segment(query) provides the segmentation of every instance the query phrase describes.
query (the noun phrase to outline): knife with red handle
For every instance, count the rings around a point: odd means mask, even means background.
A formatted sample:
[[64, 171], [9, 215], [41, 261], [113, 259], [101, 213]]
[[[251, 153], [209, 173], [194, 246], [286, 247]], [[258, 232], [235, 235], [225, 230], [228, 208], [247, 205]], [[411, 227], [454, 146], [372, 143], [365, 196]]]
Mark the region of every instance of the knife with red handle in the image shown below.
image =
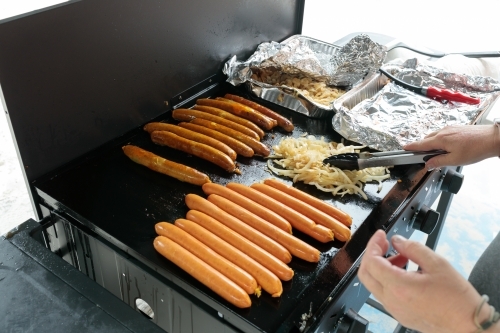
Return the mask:
[[390, 79], [395, 83], [409, 90], [421, 95], [434, 99], [444, 100], [476, 105], [480, 103], [480, 99], [475, 97], [470, 96], [460, 92], [447, 89], [444, 89], [431, 86], [425, 87], [417, 86], [409, 84], [395, 77], [384, 70], [379, 68], [379, 71]]

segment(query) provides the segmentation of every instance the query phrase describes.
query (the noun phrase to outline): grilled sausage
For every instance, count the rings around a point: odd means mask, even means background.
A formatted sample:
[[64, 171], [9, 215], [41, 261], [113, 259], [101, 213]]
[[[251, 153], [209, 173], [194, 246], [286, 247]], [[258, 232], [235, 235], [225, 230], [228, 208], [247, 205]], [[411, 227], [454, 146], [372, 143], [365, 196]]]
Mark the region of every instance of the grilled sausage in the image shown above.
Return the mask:
[[127, 145], [122, 148], [126, 156], [127, 156], [133, 161], [155, 171], [172, 177], [184, 182], [196, 185], [202, 185], [206, 183], [210, 183], [210, 179], [207, 175], [187, 166], [167, 160], [157, 155], [135, 146], [131, 145]]
[[[266, 268], [250, 257], [211, 232], [191, 220], [181, 219], [176, 219], [175, 225], [187, 232], [200, 241], [225, 258], [238, 266], [253, 276], [264, 291], [268, 292], [273, 297], [278, 297], [283, 293], [282, 284], [278, 277]], [[198, 218], [214, 219], [206, 215], [192, 210], [188, 215], [188, 217], [195, 219], [200, 215]]]
[[308, 244], [262, 219], [256, 215], [243, 208], [223, 197], [215, 194], [208, 195], [208, 200], [223, 210], [261, 232], [285, 247], [291, 254], [297, 257], [310, 262], [318, 262], [320, 258], [320, 252], [316, 249]]
[[222, 142], [203, 134], [195, 132], [185, 128], [171, 124], [159, 122], [153, 122], [145, 125], [143, 129], [150, 133], [154, 131], [167, 131], [175, 134], [187, 139], [191, 140], [208, 145], [224, 153], [229, 156], [233, 160], [235, 160], [237, 156], [236, 152], [231, 148]]
[[239, 171], [236, 167], [234, 161], [229, 156], [214, 148], [204, 144], [183, 138], [173, 133], [162, 131], [153, 131], [151, 134], [151, 138], [154, 143], [170, 147], [204, 159], [217, 165], [229, 172], [234, 172], [239, 173]]
[[168, 238], [163, 236], [157, 236], [153, 243], [156, 250], [163, 256], [178, 266], [227, 301], [237, 307], [242, 308], [247, 308], [251, 306], [251, 300], [247, 293], [235, 283], [225, 276], [179, 245]]
[[244, 196], [222, 185], [213, 183], [211, 183], [202, 185], [203, 190], [206, 195], [215, 194], [219, 195], [229, 200], [251, 212], [268, 222], [283, 230], [288, 233], [292, 234], [292, 228], [289, 222], [281, 216], [267, 208]]
[[194, 124], [192, 123], [182, 122], [178, 124], [179, 126], [199, 133], [204, 134], [220, 141], [224, 143], [236, 151], [237, 154], [246, 157], [252, 157], [254, 154], [254, 150], [240, 141], [220, 132], [210, 129], [206, 127]]
[[[280, 215], [289, 221], [294, 228], [312, 237], [321, 242], [325, 242], [325, 237], [317, 237], [319, 234], [312, 229], [316, 226], [316, 223], [307, 217], [291, 208], [272, 198], [250, 187], [244, 185], [230, 182], [226, 186], [229, 188], [264, 206]], [[330, 241], [333, 240], [333, 233], [331, 233], [331, 237]]]
[[270, 130], [277, 125], [276, 121], [244, 105], [229, 100], [205, 99], [198, 99], [196, 103], [199, 105], [203, 105], [218, 108], [254, 122], [256, 124], [260, 127], [266, 130]]
[[220, 109], [208, 106], [198, 105], [194, 105], [193, 109], [205, 112], [227, 119], [244, 126], [247, 127], [259, 135], [260, 139], [264, 137], [265, 133], [263, 130], [254, 123], [246, 119]]
[[188, 194], [185, 198], [185, 202], [190, 209], [199, 211], [206, 214], [219, 221], [227, 227], [251, 242], [255, 244], [275, 257], [285, 263], [289, 263], [291, 260], [291, 254], [280, 244], [251, 227], [246, 224], [237, 218], [227, 213], [206, 199], [194, 194]]
[[191, 123], [203, 126], [225, 134], [238, 140], [251, 148], [254, 152], [256, 154], [264, 156], [268, 156], [270, 154], [270, 150], [267, 146], [260, 142], [242, 133], [222, 125], [204, 119], [196, 118], [191, 121]]
[[155, 230], [158, 235], [167, 237], [181, 246], [206, 263], [214, 268], [237, 284], [249, 294], [260, 295], [261, 292], [256, 280], [248, 273], [239, 267], [218, 254], [207, 246], [180, 228], [170, 223], [164, 222], [160, 222], [155, 225]]
[[248, 111], [253, 110], [257, 115], [262, 116], [268, 120], [272, 121], [272, 126], [275, 127], [277, 126], [277, 121], [274, 119], [265, 115], [258, 111], [254, 109], [243, 104], [237, 102], [233, 100], [222, 97], [216, 97], [216, 100], [225, 102], [230, 103], [234, 107], [238, 109], [240, 108], [245, 111], [248, 110]]
[[294, 274], [293, 270], [284, 263], [257, 246], [218, 221], [203, 213], [192, 210], [191, 209], [186, 216], [186, 218], [200, 225], [224, 240], [255, 260], [274, 274], [280, 279], [286, 281], [291, 280]]
[[351, 235], [350, 229], [334, 218], [311, 206], [286, 193], [268, 185], [260, 183], [251, 184], [251, 187], [280, 202], [291, 208], [296, 210], [316, 223], [324, 226], [332, 230], [335, 238], [341, 241], [346, 241], [350, 239]]
[[182, 121], [190, 121], [194, 119], [201, 118], [224, 126], [232, 129], [236, 131], [244, 134], [256, 140], [260, 141], [260, 136], [255, 132], [247, 127], [244, 126], [237, 123], [209, 113], [197, 110], [185, 109], [177, 109], [172, 111], [172, 117], [177, 120]]
[[330, 205], [323, 201], [300, 190], [286, 184], [276, 179], [265, 179], [264, 183], [292, 196], [297, 199], [308, 204], [329, 215], [336, 219], [342, 223], [347, 226], [352, 226], [352, 219], [350, 215], [335, 207]]
[[234, 95], [226, 93], [224, 97], [252, 108], [257, 111], [277, 121], [278, 125], [284, 129], [288, 132], [293, 132], [294, 126], [291, 121], [275, 112], [270, 109], [263, 106], [259, 104], [239, 96]]

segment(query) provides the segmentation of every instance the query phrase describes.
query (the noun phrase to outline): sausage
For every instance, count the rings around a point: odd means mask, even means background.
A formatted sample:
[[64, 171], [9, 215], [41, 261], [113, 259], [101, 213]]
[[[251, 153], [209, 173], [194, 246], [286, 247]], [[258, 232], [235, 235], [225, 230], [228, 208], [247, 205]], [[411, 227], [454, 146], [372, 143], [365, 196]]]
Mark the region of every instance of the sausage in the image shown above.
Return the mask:
[[196, 118], [191, 121], [191, 123], [203, 126], [209, 128], [227, 135], [238, 140], [251, 148], [254, 152], [256, 154], [264, 156], [269, 156], [270, 150], [267, 146], [260, 142], [240, 132], [234, 130], [225, 126], [203, 119]]
[[300, 230], [298, 225], [302, 225], [306, 228], [311, 228], [315, 226], [315, 222], [307, 218], [303, 219], [296, 211], [282, 203], [260, 192], [255, 189], [248, 186], [232, 182], [231, 182], [226, 185], [227, 188], [231, 189], [252, 200], [270, 209], [286, 219], [290, 222], [292, 226]]
[[219, 195], [229, 200], [242, 207], [272, 224], [288, 233], [292, 234], [292, 228], [289, 222], [281, 216], [267, 208], [244, 196], [226, 187], [219, 184], [211, 183], [202, 185], [202, 189], [206, 195], [215, 194]]
[[249, 296], [242, 288], [225, 276], [179, 245], [168, 238], [163, 236], [157, 236], [153, 243], [156, 250], [163, 256], [178, 266], [190, 275], [230, 303], [239, 308], [247, 308], [251, 306], [251, 301]]
[[334, 234], [332, 230], [322, 225], [318, 224], [316, 224], [312, 229], [308, 231], [308, 235], [317, 240], [323, 243], [326, 243], [334, 240], [335, 238]]
[[[309, 218], [278, 201], [250, 187], [241, 184], [230, 182], [226, 186], [231, 189], [264, 206], [280, 215], [289, 221], [294, 228], [312, 237], [321, 242], [324, 242], [325, 237], [317, 237], [318, 233], [313, 230], [316, 225], [316, 223]], [[331, 233], [332, 237], [329, 241], [333, 240], [333, 233]]]
[[201, 185], [212, 182], [206, 174], [200, 172], [193, 168], [177, 163], [170, 161], [150, 152], [136, 146], [131, 145], [127, 145], [122, 147], [125, 154], [127, 156], [133, 161], [155, 171], [172, 177], [184, 182], [196, 185]]
[[273, 198], [289, 207], [294, 209], [312, 220], [316, 223], [324, 226], [332, 230], [335, 238], [341, 241], [346, 241], [350, 239], [351, 235], [350, 229], [334, 218], [311, 206], [286, 193], [268, 185], [260, 183], [251, 184], [251, 187]]
[[170, 223], [164, 222], [160, 222], [155, 225], [155, 230], [158, 235], [167, 237], [184, 248], [203, 261], [233, 281], [249, 294], [254, 294], [259, 296], [261, 292], [256, 280], [248, 273], [239, 267], [218, 254], [207, 246], [180, 228]]
[[175, 134], [187, 139], [191, 140], [208, 145], [224, 153], [230, 157], [234, 161], [237, 156], [236, 152], [231, 148], [222, 142], [203, 134], [192, 131], [188, 129], [177, 126], [172, 124], [157, 122], [153, 122], [145, 125], [143, 129], [150, 133], [154, 131], [167, 131]]
[[[232, 262], [247, 272], [255, 278], [262, 289], [272, 295], [272, 297], [278, 297], [283, 293], [282, 284], [278, 277], [266, 268], [244, 253], [196, 223], [185, 219], [177, 219], [174, 224], [182, 229], [228, 260]], [[205, 215], [205, 219], [213, 219], [206, 215]], [[195, 211], [193, 211], [190, 216], [196, 215]]]
[[237, 154], [246, 157], [253, 157], [254, 153], [253, 149], [241, 142], [227, 135], [217, 131], [198, 125], [192, 123], [182, 122], [177, 125], [179, 126], [209, 136], [220, 141], [224, 143], [236, 151]]
[[200, 105], [194, 105], [193, 109], [205, 112], [227, 119], [244, 126], [252, 130], [259, 135], [260, 139], [264, 137], [265, 133], [263, 130], [254, 123], [246, 119], [220, 109], [212, 107]]
[[277, 125], [276, 121], [246, 106], [229, 100], [223, 101], [215, 99], [198, 99], [195, 104], [209, 106], [221, 109], [251, 121], [258, 125], [260, 127], [266, 130], [270, 130]]
[[288, 132], [293, 132], [294, 126], [291, 121], [275, 112], [270, 109], [259, 104], [239, 96], [230, 94], [225, 94], [224, 98], [229, 99], [247, 106], [252, 108], [257, 111], [277, 121], [278, 125], [284, 129]]
[[190, 140], [184, 138], [172, 133], [164, 131], [153, 131], [151, 134], [151, 138], [154, 143], [170, 147], [204, 159], [217, 165], [229, 172], [239, 172], [235, 165], [234, 161], [229, 156], [214, 148], [204, 144]]
[[297, 257], [310, 262], [318, 262], [320, 258], [320, 252], [316, 249], [308, 244], [271, 224], [245, 209], [225, 198], [215, 194], [208, 195], [208, 200], [223, 210], [241, 220], [269, 237], [285, 247], [291, 254]]
[[348, 227], [352, 225], [352, 219], [350, 215], [339, 209], [313, 196], [293, 187], [286, 184], [278, 180], [274, 179], [265, 179], [264, 183], [292, 196], [297, 199], [308, 204], [325, 213], [331, 216], [339, 221]]
[[279, 278], [284, 281], [288, 281], [291, 280], [294, 274], [293, 270], [284, 263], [261, 248], [235, 232], [218, 221], [206, 214], [195, 210], [191, 210], [187, 213], [186, 218], [200, 225], [224, 240], [238, 249], [256, 261], [269, 270]]
[[265, 115], [258, 111], [246, 105], [237, 102], [233, 100], [222, 97], [216, 97], [216, 100], [226, 102], [230, 104], [234, 107], [248, 112], [252, 111], [261, 116], [271, 121], [273, 127], [277, 127], [277, 121], [274, 119]]
[[247, 127], [234, 122], [215, 115], [197, 110], [185, 109], [177, 109], [172, 111], [172, 117], [177, 120], [182, 121], [190, 121], [199, 118], [203, 119], [225, 126], [234, 130], [242, 133], [256, 140], [260, 141], [260, 136], [255, 132]]
[[227, 213], [209, 201], [195, 194], [188, 194], [185, 198], [185, 202], [190, 209], [199, 211], [208, 215], [225, 225], [227, 227], [251, 242], [262, 248], [265, 251], [285, 263], [289, 263], [292, 257], [288, 250], [278, 243], [260, 232], [249, 226], [237, 218]]

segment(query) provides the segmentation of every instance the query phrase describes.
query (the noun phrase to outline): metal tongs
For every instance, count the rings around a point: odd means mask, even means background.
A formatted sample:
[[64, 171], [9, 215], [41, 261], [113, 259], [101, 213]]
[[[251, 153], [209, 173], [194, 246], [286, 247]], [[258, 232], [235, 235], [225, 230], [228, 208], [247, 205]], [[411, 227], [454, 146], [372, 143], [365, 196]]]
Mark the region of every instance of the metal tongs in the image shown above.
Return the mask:
[[455, 91], [448, 89], [439, 88], [431, 86], [424, 87], [412, 85], [405, 82], [397, 78], [381, 68], [380, 67], [379, 71], [390, 79], [396, 84], [400, 86], [413, 92], [429, 98], [434, 99], [459, 102], [468, 104], [477, 105], [482, 101], [480, 99], [472, 96], [467, 95], [458, 91]]
[[345, 170], [360, 170], [365, 168], [374, 167], [424, 163], [431, 158], [437, 155], [448, 153], [443, 150], [419, 151], [396, 150], [398, 151], [377, 152], [345, 153], [343, 154], [333, 155], [323, 160], [323, 163]]

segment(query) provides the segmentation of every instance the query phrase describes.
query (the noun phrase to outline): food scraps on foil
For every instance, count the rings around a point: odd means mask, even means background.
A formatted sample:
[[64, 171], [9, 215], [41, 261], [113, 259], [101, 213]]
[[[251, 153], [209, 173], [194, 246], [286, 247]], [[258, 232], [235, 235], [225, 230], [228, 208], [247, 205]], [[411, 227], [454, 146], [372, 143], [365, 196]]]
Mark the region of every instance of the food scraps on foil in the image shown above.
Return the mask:
[[385, 64], [382, 68], [398, 78], [410, 84], [420, 86], [434, 86], [458, 91], [481, 99], [480, 105], [472, 105], [456, 102], [438, 101], [414, 93], [395, 84], [381, 74], [376, 73], [366, 78], [363, 82], [336, 101], [333, 105], [337, 111], [332, 120], [333, 128], [345, 138], [377, 150], [383, 151], [398, 150], [408, 143], [423, 139], [426, 135], [450, 125], [458, 125], [473, 124], [481, 113], [489, 107], [499, 93], [493, 91], [500, 89], [500, 83], [491, 77], [473, 76], [447, 72], [442, 69], [418, 63], [417, 59], [409, 59], [404, 62], [400, 60]]
[[325, 141], [323, 137], [318, 139], [312, 135], [308, 135], [298, 138], [288, 137], [281, 140], [277, 145], [273, 146], [274, 153], [268, 157], [268, 168], [275, 174], [292, 178], [294, 183], [298, 181], [302, 181], [307, 184], [313, 185], [318, 189], [325, 192], [331, 192], [333, 195], [360, 194], [366, 201], [367, 197], [363, 190], [363, 183], [374, 181], [379, 182], [379, 191], [381, 188], [381, 182], [390, 177], [388, 168], [384, 167], [379, 167], [367, 168], [360, 170], [342, 170], [336, 167], [324, 164], [323, 160], [329, 156], [345, 153], [353, 153], [358, 152], [365, 146], [345, 146], [341, 143], [331, 142]]
[[227, 81], [236, 86], [245, 83], [249, 89], [254, 95], [311, 117], [318, 118], [329, 116], [333, 108], [333, 101], [342, 95], [348, 89], [364, 78], [368, 72], [377, 70], [384, 60], [387, 53], [385, 47], [373, 42], [365, 33], [352, 38], [343, 48], [314, 39], [299, 35], [293, 36], [281, 43], [269, 42], [260, 44], [254, 54], [245, 61], [238, 61], [235, 56], [225, 63], [223, 71], [228, 77]]

